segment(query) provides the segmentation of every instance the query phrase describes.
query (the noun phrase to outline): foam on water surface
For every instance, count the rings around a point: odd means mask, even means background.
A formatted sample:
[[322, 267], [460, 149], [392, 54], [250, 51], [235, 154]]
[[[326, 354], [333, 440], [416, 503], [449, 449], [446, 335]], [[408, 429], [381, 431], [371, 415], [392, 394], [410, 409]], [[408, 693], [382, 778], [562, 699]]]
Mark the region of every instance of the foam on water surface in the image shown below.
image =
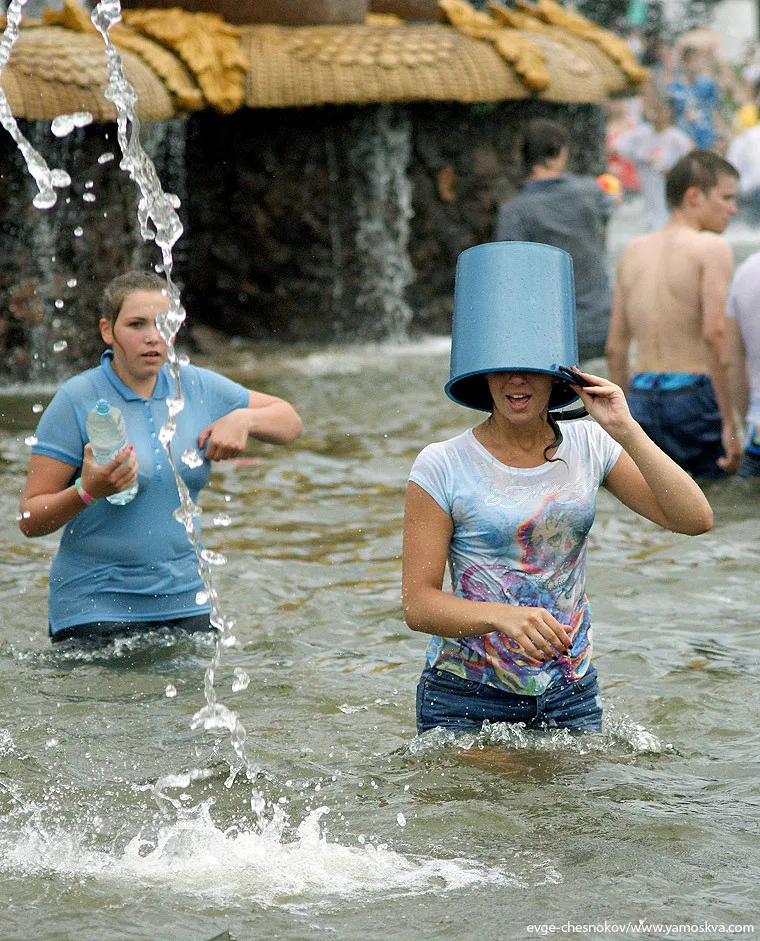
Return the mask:
[[[209, 801], [186, 812], [178, 821], [160, 828], [155, 836], [136, 835], [121, 849], [110, 852], [94, 847], [92, 837], [80, 830], [42, 825], [35, 812], [17, 835], [4, 834], [0, 839], [0, 871], [7, 876], [54, 875], [67, 880], [93, 879], [184, 893], [200, 897], [209, 904], [231, 906], [314, 905], [339, 897], [438, 893], [485, 885], [519, 888], [525, 881], [510, 872], [463, 858], [439, 859], [404, 855], [386, 845], [367, 842], [347, 845], [329, 840], [322, 821], [329, 811], [325, 806], [315, 809], [291, 832], [285, 813], [277, 807], [271, 820], [259, 829], [219, 828], [211, 818]], [[561, 880], [550, 863], [540, 867], [548, 885]]]

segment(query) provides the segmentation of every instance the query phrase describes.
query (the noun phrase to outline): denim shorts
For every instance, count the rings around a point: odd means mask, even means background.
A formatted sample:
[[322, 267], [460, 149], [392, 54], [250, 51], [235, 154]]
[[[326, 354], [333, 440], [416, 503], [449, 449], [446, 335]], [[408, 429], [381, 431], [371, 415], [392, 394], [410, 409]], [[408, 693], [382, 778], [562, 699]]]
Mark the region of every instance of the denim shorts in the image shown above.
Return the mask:
[[698, 376], [688, 385], [676, 389], [662, 388], [655, 384], [653, 388], [629, 388], [627, 398], [631, 413], [651, 439], [680, 466], [696, 477], [709, 479], [722, 478], [727, 475], [716, 463], [724, 454], [722, 443], [722, 422], [709, 375]]
[[53, 643], [59, 643], [63, 641], [71, 641], [87, 645], [99, 646], [104, 645], [115, 639], [168, 630], [178, 633], [189, 633], [208, 632], [212, 630], [209, 613], [154, 622], [93, 622], [64, 628], [53, 633], [49, 625], [49, 635]]
[[596, 670], [592, 666], [582, 678], [572, 681], [562, 680], [553, 685], [542, 695], [519, 695], [488, 685], [464, 679], [448, 671], [427, 667], [423, 670], [417, 689], [417, 728], [419, 733], [438, 727], [456, 731], [477, 731], [485, 720], [490, 722], [521, 723], [532, 729], [565, 728], [588, 732], [601, 732], [602, 708]]

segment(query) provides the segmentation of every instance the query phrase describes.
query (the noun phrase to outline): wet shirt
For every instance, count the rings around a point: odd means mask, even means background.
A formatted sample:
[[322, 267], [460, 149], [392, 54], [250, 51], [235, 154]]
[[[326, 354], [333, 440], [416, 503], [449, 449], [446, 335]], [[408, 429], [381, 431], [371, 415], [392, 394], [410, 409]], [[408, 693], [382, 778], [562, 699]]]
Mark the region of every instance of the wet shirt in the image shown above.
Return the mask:
[[[176, 393], [167, 365], [160, 371], [152, 397], [144, 399], [128, 388], [113, 371], [111, 350], [104, 352], [100, 365], [68, 380], [56, 394], [40, 420], [32, 452], [54, 458], [72, 466], [72, 481], [79, 474], [88, 437], [84, 421], [97, 400], [102, 398], [122, 410], [130, 443], [134, 447], [139, 466], [137, 497], [125, 506], [114, 506], [104, 499], [85, 509], [65, 526], [51, 569], [48, 607], [51, 632], [79, 624], [101, 621], [143, 622], [192, 616], [209, 610], [209, 606], [196, 604], [196, 594], [202, 587], [195, 554], [183, 526], [172, 517], [180, 503], [176, 482], [159, 434], [168, 417], [167, 399]], [[181, 387], [185, 405], [177, 417], [177, 430], [171, 447], [174, 460], [194, 502], [210, 476], [210, 464], [197, 449], [199, 432], [223, 415], [248, 405], [249, 393], [243, 386], [213, 372], [193, 365], [181, 367]], [[188, 450], [199, 456], [188, 465], [180, 457]]]
[[496, 631], [482, 636], [457, 639], [432, 636], [427, 651], [427, 665], [449, 671], [461, 677], [523, 695], [539, 695], [561, 676], [571, 680], [583, 676], [590, 666], [592, 649], [589, 607], [585, 592], [585, 571], [588, 534], [594, 519], [597, 491], [621, 454], [621, 447], [594, 421], [578, 421], [563, 426], [563, 438], [554, 460], [533, 468], [512, 468], [501, 463], [482, 446], [470, 429], [455, 438], [425, 447], [412, 467], [409, 479], [424, 489], [454, 520], [448, 558], [453, 594], [466, 599], [543, 608], [568, 628], [573, 644], [567, 653], [551, 661], [539, 661], [512, 649], [505, 635]]

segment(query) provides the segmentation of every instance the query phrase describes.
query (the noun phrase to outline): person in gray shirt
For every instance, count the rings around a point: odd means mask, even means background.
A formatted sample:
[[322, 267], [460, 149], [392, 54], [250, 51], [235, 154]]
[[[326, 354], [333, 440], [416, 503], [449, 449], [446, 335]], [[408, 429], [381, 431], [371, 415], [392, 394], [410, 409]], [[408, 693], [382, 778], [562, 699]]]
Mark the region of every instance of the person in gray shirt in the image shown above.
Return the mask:
[[612, 303], [612, 291], [605, 256], [605, 226], [616, 206], [616, 197], [604, 191], [595, 178], [566, 173], [568, 153], [568, 132], [560, 123], [540, 117], [529, 122], [522, 139], [522, 159], [528, 174], [521, 192], [499, 208], [493, 240], [539, 242], [563, 249], [572, 256], [575, 284], [579, 356], [585, 358], [603, 356]]

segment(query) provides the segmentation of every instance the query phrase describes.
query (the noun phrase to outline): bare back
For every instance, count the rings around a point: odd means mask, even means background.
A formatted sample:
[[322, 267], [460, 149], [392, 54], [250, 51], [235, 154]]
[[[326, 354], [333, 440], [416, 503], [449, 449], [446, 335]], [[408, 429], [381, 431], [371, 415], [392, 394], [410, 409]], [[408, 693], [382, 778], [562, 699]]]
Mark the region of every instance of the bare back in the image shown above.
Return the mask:
[[710, 319], [721, 314], [718, 294], [724, 292], [731, 274], [732, 261], [730, 247], [718, 236], [680, 225], [667, 225], [662, 229], [634, 240], [626, 247], [618, 267], [615, 300], [620, 326], [636, 344], [635, 369], [640, 372], [666, 372], [711, 373], [707, 336], [712, 326]]

